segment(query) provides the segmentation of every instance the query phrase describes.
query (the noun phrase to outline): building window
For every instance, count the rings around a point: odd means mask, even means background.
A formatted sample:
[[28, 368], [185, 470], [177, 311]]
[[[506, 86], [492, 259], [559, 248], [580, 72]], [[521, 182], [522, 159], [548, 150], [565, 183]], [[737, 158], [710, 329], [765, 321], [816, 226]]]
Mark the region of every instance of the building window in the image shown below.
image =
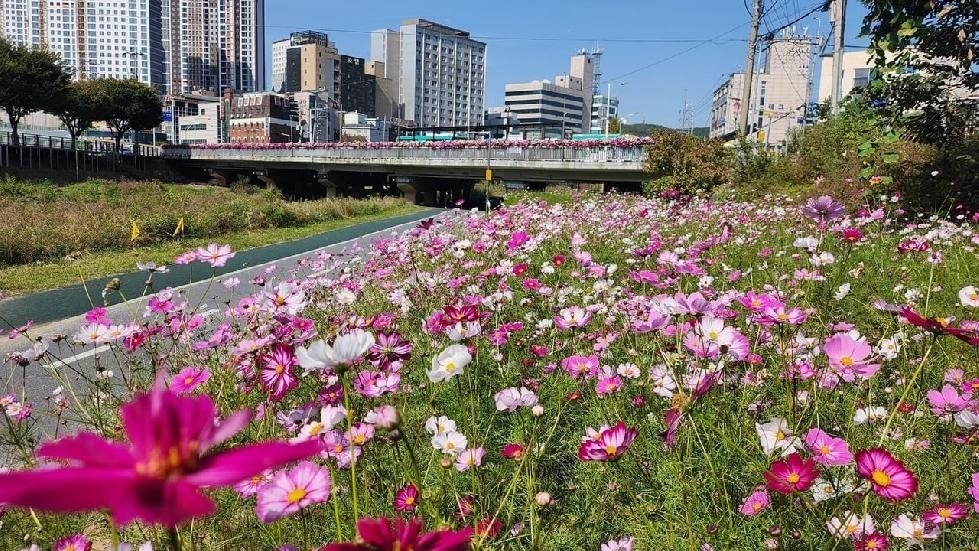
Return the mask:
[[872, 68], [856, 68], [854, 76], [854, 88], [864, 88], [869, 85], [870, 81], [872, 77]]

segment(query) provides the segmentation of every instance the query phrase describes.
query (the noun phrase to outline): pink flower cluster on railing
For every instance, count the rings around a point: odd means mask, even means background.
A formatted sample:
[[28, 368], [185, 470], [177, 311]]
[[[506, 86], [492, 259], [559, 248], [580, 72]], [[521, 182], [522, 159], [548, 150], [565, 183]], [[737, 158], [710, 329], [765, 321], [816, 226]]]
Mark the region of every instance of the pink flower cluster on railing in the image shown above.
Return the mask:
[[621, 137], [608, 140], [556, 140], [552, 139], [522, 140], [460, 140], [425, 142], [339, 142], [313, 143], [233, 143], [186, 145], [165, 145], [165, 149], [245, 150], [317, 150], [332, 149], [355, 150], [404, 149], [426, 149], [441, 150], [531, 148], [538, 149], [588, 149], [604, 147], [623, 148], [632, 148], [645, 146], [654, 143], [654, 137]]

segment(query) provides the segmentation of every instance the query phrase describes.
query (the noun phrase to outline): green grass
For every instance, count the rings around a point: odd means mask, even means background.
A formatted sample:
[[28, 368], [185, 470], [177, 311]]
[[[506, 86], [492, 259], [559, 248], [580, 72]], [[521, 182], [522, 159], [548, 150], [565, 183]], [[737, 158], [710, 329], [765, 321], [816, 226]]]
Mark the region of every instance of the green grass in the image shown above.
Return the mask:
[[349, 217], [319, 222], [307, 226], [263, 229], [203, 238], [190, 238], [121, 250], [112, 250], [84, 253], [74, 260], [63, 260], [0, 268], [0, 287], [6, 295], [23, 294], [81, 283], [86, 280], [135, 271], [137, 261], [152, 261], [161, 264], [171, 263], [174, 257], [183, 252], [215, 241], [230, 244], [234, 250], [240, 250], [301, 239], [316, 234], [360, 224], [404, 215], [419, 211], [423, 208], [402, 203], [375, 214], [357, 215]]

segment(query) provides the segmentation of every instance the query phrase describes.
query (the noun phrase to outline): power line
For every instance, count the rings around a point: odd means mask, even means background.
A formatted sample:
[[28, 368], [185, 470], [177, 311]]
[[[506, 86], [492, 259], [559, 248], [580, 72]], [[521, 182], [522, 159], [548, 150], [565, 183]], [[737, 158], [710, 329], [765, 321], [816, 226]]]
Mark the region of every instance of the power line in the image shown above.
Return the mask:
[[[710, 39], [696, 38], [632, 38], [612, 37], [608, 38], [558, 37], [518, 36], [474, 35], [470, 35], [469, 38], [481, 40], [508, 41], [555, 42], [572, 42], [579, 43], [583, 42], [626, 43], [675, 44], [713, 42], [720, 44], [735, 42], [746, 42], [742, 39], [732, 38], [721, 41], [719, 39], [731, 31]], [[264, 28], [269, 29], [310, 30], [328, 33], [370, 34], [374, 31], [346, 29], [316, 28], [312, 29], [289, 26], [281, 26], [265, 25]]]
[[[656, 66], [676, 58], [707, 44], [712, 43], [725, 36], [750, 24], [750, 22], [744, 22], [714, 37], [700, 41], [692, 46], [666, 57], [616, 76], [613, 78], [604, 79], [606, 83], [624, 78]], [[743, 42], [745, 40], [738, 40]]]

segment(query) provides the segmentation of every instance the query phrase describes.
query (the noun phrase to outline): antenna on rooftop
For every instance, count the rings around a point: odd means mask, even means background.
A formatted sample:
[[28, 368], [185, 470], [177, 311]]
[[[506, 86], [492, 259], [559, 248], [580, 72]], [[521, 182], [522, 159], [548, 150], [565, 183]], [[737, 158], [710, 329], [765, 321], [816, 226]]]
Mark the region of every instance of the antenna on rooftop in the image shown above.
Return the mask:
[[594, 96], [600, 95], [600, 88], [602, 72], [601, 71], [601, 57], [603, 53], [601, 49], [595, 46], [590, 52], [594, 59], [594, 74], [592, 94]]

